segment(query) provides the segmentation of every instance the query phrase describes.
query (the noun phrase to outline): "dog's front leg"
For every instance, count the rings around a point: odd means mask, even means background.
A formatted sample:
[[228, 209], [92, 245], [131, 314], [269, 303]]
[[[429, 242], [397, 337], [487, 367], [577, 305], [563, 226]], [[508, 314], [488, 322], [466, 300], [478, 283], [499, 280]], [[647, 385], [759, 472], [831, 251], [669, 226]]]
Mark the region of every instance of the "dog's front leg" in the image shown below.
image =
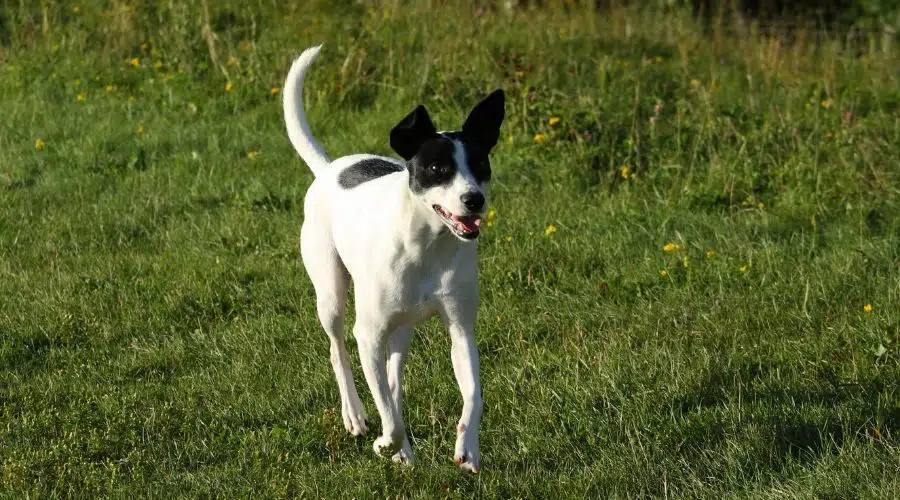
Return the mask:
[[450, 306], [445, 313], [445, 318], [451, 339], [451, 356], [454, 372], [463, 400], [462, 414], [457, 426], [457, 436], [453, 461], [461, 468], [472, 472], [479, 472], [481, 459], [478, 436], [482, 411], [482, 397], [480, 383], [480, 367], [477, 347], [474, 334], [475, 306], [459, 307]]
[[[412, 336], [413, 330], [412, 326], [404, 326], [395, 331], [389, 341], [389, 351], [387, 365], [388, 382], [395, 410], [398, 415], [403, 415], [403, 393], [402, 384], [404, 367]], [[402, 447], [392, 458], [394, 461], [410, 465], [414, 464], [414, 457], [408, 436], [404, 436]]]
[[373, 442], [373, 450], [379, 455], [390, 457], [397, 453], [401, 448], [406, 435], [405, 428], [402, 418], [394, 404], [391, 394], [387, 373], [387, 349], [390, 331], [374, 322], [366, 321], [364, 316], [356, 321], [354, 328], [354, 334], [357, 339], [363, 371], [374, 400], [382, 422], [382, 435]]

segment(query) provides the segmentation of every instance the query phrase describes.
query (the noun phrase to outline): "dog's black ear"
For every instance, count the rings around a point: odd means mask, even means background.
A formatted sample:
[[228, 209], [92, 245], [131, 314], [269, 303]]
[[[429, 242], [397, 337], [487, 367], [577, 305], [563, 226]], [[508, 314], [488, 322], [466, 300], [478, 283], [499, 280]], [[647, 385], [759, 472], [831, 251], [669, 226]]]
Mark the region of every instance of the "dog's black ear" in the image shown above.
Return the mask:
[[390, 144], [393, 150], [403, 158], [408, 161], [416, 154], [423, 143], [428, 139], [433, 137], [437, 134], [437, 130], [433, 124], [427, 111], [423, 105], [419, 105], [416, 109], [399, 122], [391, 131], [390, 136]]
[[478, 142], [488, 152], [495, 146], [499, 138], [501, 126], [505, 116], [505, 95], [503, 89], [497, 89], [475, 106], [464, 123], [462, 130], [465, 134]]

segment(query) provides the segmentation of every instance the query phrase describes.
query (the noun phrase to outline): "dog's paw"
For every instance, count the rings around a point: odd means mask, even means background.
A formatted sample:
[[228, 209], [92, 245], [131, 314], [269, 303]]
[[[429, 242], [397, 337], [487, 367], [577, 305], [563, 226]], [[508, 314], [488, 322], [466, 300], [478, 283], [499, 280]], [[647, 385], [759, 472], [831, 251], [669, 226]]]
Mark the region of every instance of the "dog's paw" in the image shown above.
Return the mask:
[[355, 402], [347, 401], [342, 404], [342, 416], [345, 428], [348, 432], [354, 436], [360, 436], [364, 435], [369, 431], [366, 423], [367, 415], [362, 403], [358, 399]]
[[391, 457], [392, 461], [410, 467], [414, 465], [414, 458], [410, 443], [409, 443], [408, 439], [404, 439], [403, 443], [400, 450]]
[[466, 432], [465, 426], [461, 425], [457, 430], [457, 437], [454, 456], [454, 463], [463, 470], [474, 473], [479, 472], [481, 467], [481, 457], [477, 435], [470, 432]]
[[383, 457], [392, 457], [400, 451], [402, 444], [399, 440], [394, 440], [389, 436], [379, 436], [373, 443], [373, 449], [376, 454]]

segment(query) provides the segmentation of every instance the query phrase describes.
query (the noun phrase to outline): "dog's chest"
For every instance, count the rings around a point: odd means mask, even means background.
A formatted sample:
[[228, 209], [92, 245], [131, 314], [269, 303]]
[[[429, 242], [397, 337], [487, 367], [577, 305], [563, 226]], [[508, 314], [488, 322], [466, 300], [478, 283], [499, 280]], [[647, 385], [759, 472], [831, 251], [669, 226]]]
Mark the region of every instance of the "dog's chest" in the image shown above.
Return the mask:
[[366, 247], [359, 245], [345, 247], [342, 257], [353, 279], [357, 312], [385, 321], [390, 329], [420, 322], [440, 312], [447, 299], [460, 291], [467, 284], [474, 283], [477, 272], [475, 246], [461, 245], [450, 239], [433, 241], [424, 244], [412, 239], [400, 242], [380, 241]]
[[413, 321], [420, 321], [436, 313], [439, 307], [441, 297], [445, 291], [445, 284], [448, 277], [444, 269], [436, 269], [429, 266], [409, 268], [402, 278], [397, 295], [396, 309]]
[[379, 309], [389, 316], [389, 322], [396, 325], [416, 323], [424, 320], [439, 312], [443, 301], [453, 288], [458, 270], [455, 266], [456, 262], [455, 255], [431, 252], [428, 258], [419, 259], [408, 256], [395, 260], [389, 269], [385, 269], [380, 280], [381, 291], [375, 300], [381, 303]]

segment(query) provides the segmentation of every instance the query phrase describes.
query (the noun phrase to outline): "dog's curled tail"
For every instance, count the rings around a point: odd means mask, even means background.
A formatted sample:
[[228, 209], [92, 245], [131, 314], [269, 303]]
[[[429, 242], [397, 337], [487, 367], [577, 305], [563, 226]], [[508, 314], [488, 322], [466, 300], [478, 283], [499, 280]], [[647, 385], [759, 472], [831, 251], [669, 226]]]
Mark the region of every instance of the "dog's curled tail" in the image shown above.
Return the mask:
[[283, 98], [283, 104], [285, 120], [289, 138], [293, 146], [315, 175], [330, 163], [330, 160], [322, 147], [318, 143], [311, 132], [305, 116], [303, 94], [304, 81], [310, 67], [317, 56], [322, 45], [306, 49], [294, 62], [284, 83]]

